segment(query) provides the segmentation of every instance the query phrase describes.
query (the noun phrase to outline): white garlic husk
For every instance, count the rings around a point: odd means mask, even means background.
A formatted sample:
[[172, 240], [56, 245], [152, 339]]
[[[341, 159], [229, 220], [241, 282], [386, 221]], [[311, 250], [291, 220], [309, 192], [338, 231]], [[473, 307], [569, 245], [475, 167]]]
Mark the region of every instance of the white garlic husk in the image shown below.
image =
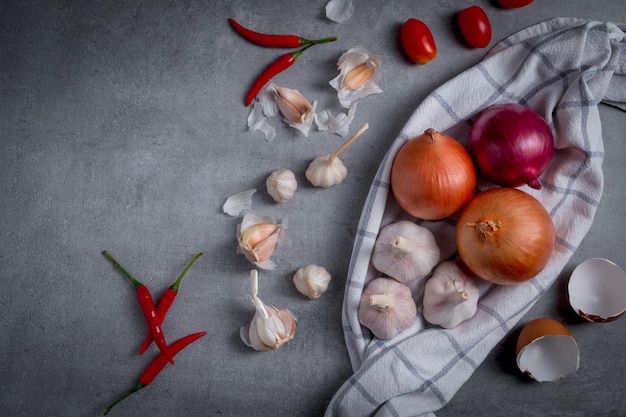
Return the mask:
[[278, 203], [284, 203], [293, 197], [294, 194], [297, 189], [297, 181], [294, 173], [288, 169], [281, 168], [271, 173], [266, 180], [266, 186], [268, 194]]
[[395, 223], [389, 224], [382, 228], [377, 237], [371, 258], [372, 264], [377, 270], [401, 282], [406, 282], [423, 278], [431, 272], [440, 259], [440, 249], [432, 232], [427, 228], [406, 220], [402, 220]]
[[579, 264], [573, 271], [568, 283], [569, 302], [574, 311], [583, 318], [592, 322], [601, 323], [614, 321], [626, 314], [626, 273], [616, 264], [608, 259], [600, 258], [590, 258]]
[[341, 183], [346, 178], [348, 173], [347, 169], [343, 163], [337, 156], [354, 142], [363, 132], [369, 128], [369, 125], [366, 123], [349, 139], [343, 144], [332, 154], [318, 156], [310, 163], [305, 173], [305, 177], [316, 187], [328, 188]]
[[283, 224], [277, 224], [273, 218], [269, 216], [258, 216], [249, 212], [244, 215], [241, 223], [238, 227], [238, 251], [243, 254], [251, 262], [263, 269], [275, 269], [277, 266], [270, 258], [278, 248], [289, 243], [289, 239], [285, 232]]
[[409, 327], [415, 322], [417, 314], [417, 308], [409, 287], [391, 278], [379, 277], [369, 282], [365, 287], [362, 293], [357, 314], [359, 322], [376, 336], [381, 339], [390, 339]]
[[381, 77], [380, 70], [381, 60], [361, 46], [357, 46], [342, 54], [337, 64], [340, 74], [330, 81], [330, 85], [338, 91], [338, 98], [342, 106], [349, 109], [355, 101], [373, 94], [381, 93], [382, 89], [377, 84]]
[[252, 206], [252, 198], [253, 194], [258, 190], [255, 189], [251, 189], [249, 190], [243, 191], [229, 197], [228, 197], [223, 206], [223, 211], [227, 214], [234, 217], [239, 216], [243, 212], [249, 210]]
[[327, 289], [331, 280], [331, 275], [324, 267], [312, 264], [299, 268], [293, 276], [293, 281], [298, 291], [304, 295], [311, 299], [318, 299]]
[[354, 6], [351, 0], [330, 0], [326, 6], [326, 15], [329, 19], [338, 23], [344, 23], [350, 19], [352, 15], [354, 10]]
[[432, 324], [447, 328], [453, 328], [472, 317], [476, 314], [479, 297], [479, 290], [474, 276], [465, 268], [453, 261], [444, 261], [436, 267], [431, 278], [426, 281], [423, 298], [423, 315], [425, 320]]
[[256, 350], [265, 352], [277, 349], [294, 337], [296, 325], [295, 324], [295, 318], [289, 311], [267, 306], [258, 296], [258, 271], [252, 270], [250, 274], [251, 284], [251, 299], [256, 308], [255, 314], [250, 325], [240, 328], [240, 335], [243, 342]]

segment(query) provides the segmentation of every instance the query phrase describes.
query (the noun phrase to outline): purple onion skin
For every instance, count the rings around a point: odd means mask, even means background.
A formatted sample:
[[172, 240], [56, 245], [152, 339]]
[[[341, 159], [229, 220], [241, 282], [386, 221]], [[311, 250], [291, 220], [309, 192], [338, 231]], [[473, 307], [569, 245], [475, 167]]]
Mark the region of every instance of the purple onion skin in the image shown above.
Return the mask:
[[485, 179], [497, 185], [504, 186], [516, 187], [526, 184], [531, 187], [537, 189], [541, 188], [538, 178], [547, 168], [551, 161], [554, 151], [554, 140], [551, 130], [543, 118], [531, 108], [518, 104], [509, 103], [491, 106], [480, 114], [470, 129], [467, 147], [481, 176]]

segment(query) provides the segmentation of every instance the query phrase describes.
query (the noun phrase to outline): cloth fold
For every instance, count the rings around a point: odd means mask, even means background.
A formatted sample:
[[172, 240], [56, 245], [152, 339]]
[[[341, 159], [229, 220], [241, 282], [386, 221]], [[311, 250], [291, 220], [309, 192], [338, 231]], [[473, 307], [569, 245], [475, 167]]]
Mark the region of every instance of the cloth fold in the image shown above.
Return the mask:
[[[591, 226], [603, 189], [602, 163], [604, 152], [598, 105], [603, 102], [626, 110], [626, 76], [625, 25], [568, 18], [554, 18], [524, 29], [498, 43], [481, 62], [436, 89], [417, 108], [390, 147], [378, 170], [362, 211], [347, 278], [342, 317], [346, 344], [354, 373], [335, 394], [325, 413], [325, 417], [396, 416], [430, 416], [447, 403], [500, 340], [508, 334], [557, 278]], [[473, 318], [452, 329], [444, 329], [426, 324], [420, 314], [414, 324], [393, 339], [385, 341], [374, 338], [368, 330], [360, 326], [357, 316], [358, 305], [364, 284], [381, 275], [372, 268], [370, 258], [376, 237], [381, 227], [391, 222], [411, 218], [400, 209], [389, 191], [389, 174], [395, 154], [406, 141], [430, 127], [447, 133], [464, 144], [473, 119], [489, 105], [514, 101], [529, 106], [545, 118], [554, 133], [556, 150], [552, 163], [540, 178], [542, 190], [519, 187], [541, 201], [553, 218], [557, 235], [555, 250], [548, 264], [538, 276], [518, 286], [499, 286], [482, 282], [478, 312]], [[442, 259], [455, 255], [454, 232], [456, 216], [436, 222], [413, 220], [433, 231], [442, 250]], [[481, 191], [494, 185], [479, 181], [476, 188]]]

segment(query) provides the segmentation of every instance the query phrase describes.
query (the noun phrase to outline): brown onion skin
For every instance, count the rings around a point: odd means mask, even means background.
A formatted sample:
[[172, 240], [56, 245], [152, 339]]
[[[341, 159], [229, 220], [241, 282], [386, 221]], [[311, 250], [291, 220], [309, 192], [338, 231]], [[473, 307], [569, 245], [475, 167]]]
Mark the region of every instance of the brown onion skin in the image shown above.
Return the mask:
[[538, 178], [548, 167], [552, 159], [554, 151], [554, 140], [551, 130], [543, 118], [531, 108], [520, 104], [507, 103], [492, 106], [483, 111], [477, 118], [470, 129], [467, 146], [468, 150], [474, 161], [480, 176], [496, 185], [516, 187], [526, 184], [532, 188], [541, 189]]
[[[460, 214], [456, 227], [456, 242], [460, 257], [470, 270], [479, 277], [500, 285], [515, 285], [533, 278], [544, 268], [553, 253], [555, 242], [555, 231], [552, 219], [547, 211], [539, 201], [529, 194], [515, 188], [501, 187], [484, 191], [475, 196], [464, 208]], [[495, 231], [481, 232], [479, 225], [489, 222], [500, 222]]]
[[425, 220], [438, 220], [450, 216], [462, 208], [472, 196], [476, 183], [476, 171], [471, 157], [465, 148], [457, 141], [449, 136], [428, 128], [423, 134], [411, 139], [400, 148], [396, 155], [392, 165], [391, 174], [391, 189], [394, 196], [401, 208], [414, 217]]

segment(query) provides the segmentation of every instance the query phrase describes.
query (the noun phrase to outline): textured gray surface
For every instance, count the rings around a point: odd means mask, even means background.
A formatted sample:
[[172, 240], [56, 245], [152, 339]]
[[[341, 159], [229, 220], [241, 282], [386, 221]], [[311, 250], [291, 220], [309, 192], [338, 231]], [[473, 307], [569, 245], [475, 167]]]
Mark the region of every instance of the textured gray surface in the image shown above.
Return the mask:
[[[98, 416], [113, 398], [131, 387], [156, 351], [153, 346], [142, 358], [135, 355], [146, 330], [130, 285], [99, 253], [106, 248], [158, 297], [196, 252], [205, 252], [186, 278], [163, 327], [170, 341], [194, 331], [206, 330], [209, 334], [185, 351], [153, 384], [124, 401], [110, 414], [142, 416], [321, 416], [332, 395], [351, 373], [339, 316], [353, 238], [367, 190], [385, 151], [418, 103], [434, 88], [477, 62], [486, 51], [466, 49], [455, 36], [450, 18], [471, 1], [355, 1], [355, 14], [347, 24], [336, 24], [324, 18], [325, 1], [234, 1], [226, 2], [3, 2], [0, 6], [0, 232], [3, 290], [0, 294], [0, 416]], [[594, 225], [561, 277], [523, 322], [539, 316], [555, 317], [568, 325], [582, 348], [579, 373], [558, 384], [531, 383], [516, 371], [512, 354], [516, 332], [506, 337], [438, 416], [624, 416], [623, 346], [626, 320], [598, 326], [582, 322], [568, 309], [566, 293], [567, 277], [576, 264], [589, 257], [607, 257], [625, 268], [623, 212], [626, 203], [624, 113], [604, 105], [601, 109], [605, 143], [605, 191]], [[325, 190], [310, 187], [302, 174], [311, 158], [334, 150], [344, 139], [316, 130], [307, 138], [274, 118], [278, 136], [268, 144], [259, 132], [247, 131], [243, 96], [255, 76], [280, 53], [246, 43], [228, 27], [228, 16], [259, 30], [300, 34], [306, 37], [340, 36], [338, 42], [314, 47], [276, 81], [318, 100], [320, 109], [340, 110], [328, 81], [336, 75], [336, 61], [343, 51], [360, 44], [383, 57], [382, 94], [361, 100], [351, 132], [367, 121], [371, 128], [342, 157], [350, 172], [341, 186]], [[299, 319], [296, 338], [276, 352], [260, 354], [241, 344], [238, 328], [250, 321], [254, 310], [247, 297], [249, 263], [234, 251], [237, 220], [220, 212], [226, 197], [249, 188], [258, 188], [252, 211], [287, 220], [292, 245], [277, 252], [278, 271], [261, 272], [260, 296], [268, 303], [292, 310]], [[616, 22], [626, 22], [624, 0], [582, 1], [537, 0], [524, 9], [502, 10], [486, 0], [478, 2], [493, 20], [493, 42], [548, 17], [569, 16]], [[409, 64], [398, 47], [398, 28], [410, 16], [428, 22], [438, 43], [439, 56], [423, 68]], [[325, 266], [334, 277], [327, 293], [317, 301], [305, 300], [290, 283], [294, 270], [310, 262]], [[263, 191], [266, 175], [282, 166], [295, 171], [301, 187], [289, 203], [277, 206]]]

